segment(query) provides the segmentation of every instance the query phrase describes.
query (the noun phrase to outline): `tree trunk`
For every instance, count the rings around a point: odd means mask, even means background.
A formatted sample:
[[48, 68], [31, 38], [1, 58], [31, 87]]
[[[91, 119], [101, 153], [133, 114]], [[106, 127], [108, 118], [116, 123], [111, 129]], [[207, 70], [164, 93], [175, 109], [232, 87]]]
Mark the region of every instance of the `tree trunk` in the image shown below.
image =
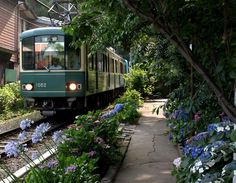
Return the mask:
[[[123, 2], [127, 7], [130, 10], [136, 14], [136, 15], [141, 17], [153, 24], [157, 31], [159, 34], [159, 32], [164, 36], [173, 44], [174, 44], [181, 54], [191, 65], [203, 78], [207, 83], [213, 91], [218, 99], [218, 101], [220, 105], [224, 111], [231, 120], [236, 123], [236, 109], [227, 99], [213, 80], [207, 73], [207, 72], [194, 57], [190, 49], [189, 50], [189, 45], [186, 45], [181, 38], [177, 35], [175, 33], [170, 27], [168, 23], [164, 19], [164, 17], [159, 17], [150, 11], [143, 11], [131, 0], [123, 0]], [[155, 1], [150, 1], [153, 2]]]
[[236, 109], [226, 98], [219, 88], [210, 77], [205, 70], [193, 56], [191, 51], [187, 45], [176, 35], [171, 31], [172, 32], [166, 30], [158, 24], [155, 24], [154, 22], [154, 26], [168, 39], [169, 39], [172, 44], [174, 44], [181, 54], [191, 65], [203, 78], [214, 92], [217, 98], [220, 105], [224, 111], [231, 120], [236, 123]]

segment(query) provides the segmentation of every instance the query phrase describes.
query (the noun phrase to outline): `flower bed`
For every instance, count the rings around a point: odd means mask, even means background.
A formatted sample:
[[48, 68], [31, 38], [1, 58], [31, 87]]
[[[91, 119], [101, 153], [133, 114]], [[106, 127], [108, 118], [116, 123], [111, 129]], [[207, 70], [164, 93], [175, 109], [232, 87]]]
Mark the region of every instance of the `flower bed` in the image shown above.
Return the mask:
[[184, 109], [180, 108], [169, 115], [167, 121], [170, 128], [169, 134], [169, 138], [173, 143], [177, 143], [181, 144], [182, 148], [182, 153], [181, 157], [176, 158], [173, 162], [174, 165], [173, 174], [176, 178], [177, 182], [181, 183], [190, 182], [188, 183], [225, 182], [232, 182], [234, 170], [236, 170], [236, 162], [233, 158], [233, 155], [236, 151], [236, 131], [234, 128], [235, 124], [228, 119], [225, 115], [221, 114], [210, 122], [204, 116], [199, 113], [195, 114], [191, 120], [189, 115]]
[[[119, 150], [118, 138], [121, 132], [118, 129], [120, 120], [129, 121], [138, 116], [137, 110], [138, 102], [134, 98], [128, 99], [122, 97], [119, 102], [123, 101], [123, 104], [119, 103], [115, 104], [113, 109], [103, 113], [99, 111], [94, 112], [90, 112], [86, 115], [78, 116], [73, 125], [68, 126], [68, 129], [62, 132], [60, 131], [55, 132], [52, 137], [53, 142], [52, 147], [57, 146], [56, 158], [51, 161], [45, 166], [32, 168], [30, 172], [23, 181], [26, 182], [78, 182], [78, 183], [82, 182], [95, 183], [100, 181], [110, 165], [117, 162], [121, 158]], [[6, 145], [5, 150], [9, 157], [13, 156], [24, 155], [25, 148], [17, 142], [12, 142]], [[32, 142], [35, 143], [42, 141], [46, 132], [50, 127], [46, 122], [36, 127], [35, 131], [32, 136]], [[23, 130], [26, 130], [31, 124], [31, 120], [23, 120], [20, 125]], [[24, 131], [19, 134], [19, 140], [24, 140]], [[136, 111], [135, 115], [127, 115], [133, 111]], [[128, 96], [132, 95], [132, 91]], [[17, 183], [19, 179], [15, 179]]]

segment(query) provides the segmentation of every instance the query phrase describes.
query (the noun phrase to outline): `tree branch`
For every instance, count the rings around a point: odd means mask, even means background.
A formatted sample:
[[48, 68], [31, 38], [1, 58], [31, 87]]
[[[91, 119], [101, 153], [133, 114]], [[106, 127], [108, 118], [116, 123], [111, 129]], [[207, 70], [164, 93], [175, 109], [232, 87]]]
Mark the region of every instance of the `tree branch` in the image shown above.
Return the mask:
[[129, 9], [136, 14], [141, 17], [151, 22], [152, 22], [153, 18], [152, 19], [152, 14], [142, 11], [141, 9], [129, 0], [123, 0], [123, 2], [127, 7]]

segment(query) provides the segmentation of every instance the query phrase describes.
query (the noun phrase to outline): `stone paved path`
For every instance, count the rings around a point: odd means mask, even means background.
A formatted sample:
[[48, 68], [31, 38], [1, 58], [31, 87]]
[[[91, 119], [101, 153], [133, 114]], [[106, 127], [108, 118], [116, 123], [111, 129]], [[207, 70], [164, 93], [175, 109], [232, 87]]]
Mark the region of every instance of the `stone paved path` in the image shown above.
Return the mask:
[[145, 102], [144, 106], [140, 109], [142, 116], [139, 120], [139, 125], [135, 128], [134, 133], [132, 136], [130, 144], [124, 160], [122, 165], [115, 179], [114, 183], [175, 183], [175, 178], [171, 175], [172, 163], [174, 159], [178, 157], [178, 151], [176, 147], [169, 141], [166, 135], [167, 128], [164, 117], [161, 110], [159, 115], [153, 114], [152, 113], [153, 108], [162, 105], [164, 101], [157, 100], [155, 101], [151, 101]]

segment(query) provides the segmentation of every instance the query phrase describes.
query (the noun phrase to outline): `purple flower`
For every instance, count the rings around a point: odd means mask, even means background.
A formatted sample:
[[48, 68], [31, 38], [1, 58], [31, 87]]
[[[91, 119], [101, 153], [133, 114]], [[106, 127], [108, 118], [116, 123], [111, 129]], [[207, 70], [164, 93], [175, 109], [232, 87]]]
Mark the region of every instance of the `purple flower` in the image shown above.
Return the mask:
[[91, 159], [93, 157], [97, 154], [96, 151], [93, 151], [93, 150], [89, 152], [88, 155]]
[[26, 133], [27, 132], [23, 131], [19, 133], [21, 134], [18, 135], [18, 139], [21, 141], [23, 141], [27, 139], [26, 134]]
[[55, 160], [51, 160], [53, 161], [49, 161], [47, 165], [47, 167], [51, 169], [52, 168], [57, 167], [55, 166], [59, 163]]
[[40, 125], [36, 127], [35, 131], [32, 135], [32, 142], [35, 143], [39, 143], [37, 142], [42, 141], [44, 135], [50, 128], [50, 127], [49, 123], [41, 123]]
[[51, 127], [49, 123], [42, 123], [38, 126], [37, 126], [35, 131], [37, 131], [37, 132], [45, 134], [50, 128]]
[[60, 129], [60, 131], [55, 131], [53, 134], [52, 138], [54, 142], [58, 144], [63, 142], [64, 141], [63, 137], [63, 133]]
[[30, 124], [34, 122], [33, 121], [29, 119], [24, 119], [26, 120], [22, 120], [20, 123], [20, 127], [22, 130], [26, 130], [25, 129], [30, 127], [32, 125]]
[[190, 141], [194, 141], [192, 142], [204, 140], [208, 137], [209, 133], [210, 132], [202, 132], [200, 133], [199, 133], [191, 138]]
[[34, 143], [34, 144], [39, 142], [42, 141], [43, 137], [43, 134], [35, 131], [32, 135], [32, 143]]
[[10, 141], [12, 142], [8, 142], [5, 147], [5, 153], [6, 153], [8, 157], [15, 156], [13, 157], [17, 157], [20, 153], [19, 143], [15, 141]]
[[74, 171], [77, 169], [77, 166], [71, 165], [73, 166], [69, 166], [65, 168], [65, 172], [66, 174]]

